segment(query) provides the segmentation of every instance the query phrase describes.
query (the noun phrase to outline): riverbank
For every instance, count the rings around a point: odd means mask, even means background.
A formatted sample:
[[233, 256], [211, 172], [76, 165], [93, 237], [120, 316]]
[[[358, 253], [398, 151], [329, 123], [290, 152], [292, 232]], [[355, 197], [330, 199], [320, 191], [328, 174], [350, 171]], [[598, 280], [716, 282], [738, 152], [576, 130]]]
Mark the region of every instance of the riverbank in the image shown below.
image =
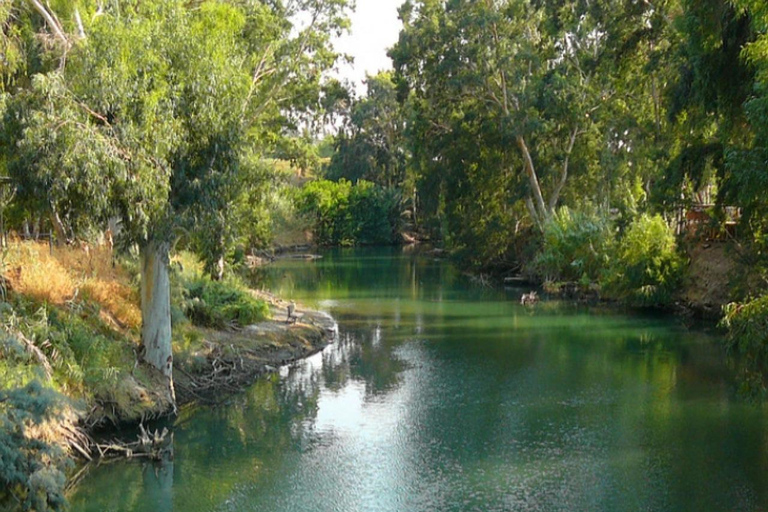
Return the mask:
[[174, 381], [179, 405], [196, 403], [216, 405], [254, 382], [259, 376], [275, 372], [282, 366], [313, 355], [327, 347], [334, 339], [337, 329], [335, 321], [329, 315], [297, 305], [292, 317], [288, 316], [289, 303], [267, 292], [253, 291], [255, 295], [269, 304], [271, 320], [258, 323], [236, 330], [197, 329], [201, 338], [196, 348], [177, 360], [174, 370]]
[[[651, 307], [665, 312], [708, 322], [718, 322], [722, 319], [724, 307], [736, 299], [733, 293], [733, 281], [741, 271], [732, 250], [725, 241], [693, 241], [685, 243], [683, 252], [687, 266], [680, 270], [684, 276], [680, 281], [679, 287], [674, 290], [666, 302]], [[552, 295], [569, 300], [625, 305], [625, 302], [612, 297], [606, 297], [597, 283], [584, 284], [576, 282], [564, 283], [539, 283], [545, 291]]]
[[106, 449], [93, 439], [111, 439], [126, 426], [136, 426], [173, 413], [181, 406], [192, 404], [218, 404], [249, 386], [260, 376], [321, 350], [334, 340], [335, 322], [330, 316], [298, 305], [288, 321], [288, 303], [266, 292], [250, 290], [240, 281], [212, 283], [199, 274], [190, 255], [181, 255], [172, 263], [178, 268], [172, 290], [174, 370], [176, 403], [168, 392], [167, 381], [158, 371], [141, 362], [139, 340], [140, 317], [138, 293], [131, 261], [115, 261], [107, 247], [50, 247], [46, 244], [13, 241], [4, 254], [0, 311], [0, 425], [0, 448], [16, 459], [0, 468], [0, 507], [33, 498], [52, 506], [61, 498], [65, 477], [72, 460], [93, 460], [105, 456], [137, 453]]
[[[337, 324], [330, 315], [295, 304], [292, 314], [288, 315], [289, 303], [267, 292], [251, 290], [252, 295], [269, 303], [270, 319], [236, 329], [220, 329], [185, 327], [185, 334], [195, 339], [193, 346], [187, 346], [176, 357], [173, 376], [176, 399], [174, 404], [164, 396], [164, 382], [159, 377], [155, 386], [142, 387], [133, 395], [136, 399], [132, 406], [139, 415], [115, 419], [115, 414], [90, 412], [90, 421], [71, 423], [63, 430], [76, 435], [63, 437], [59, 440], [75, 459], [91, 461], [101, 458], [138, 456], [161, 459], [165, 454], [164, 445], [156, 452], [146, 453], [130, 451], [123, 448], [134, 443], [134, 427], [165, 416], [174, 416], [180, 408], [191, 406], [218, 406], [245, 390], [262, 376], [278, 372], [280, 368], [320, 352], [334, 341], [337, 331]], [[111, 440], [106, 444], [97, 443], [94, 438]]]

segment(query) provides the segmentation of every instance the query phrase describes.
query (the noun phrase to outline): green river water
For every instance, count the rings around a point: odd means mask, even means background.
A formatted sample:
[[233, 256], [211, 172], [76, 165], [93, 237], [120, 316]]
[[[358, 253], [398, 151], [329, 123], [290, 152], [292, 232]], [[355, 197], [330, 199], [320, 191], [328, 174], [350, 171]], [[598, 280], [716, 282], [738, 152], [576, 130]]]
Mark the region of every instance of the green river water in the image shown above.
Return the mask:
[[737, 398], [735, 372], [725, 362], [717, 337], [683, 327], [675, 319], [615, 313], [544, 302], [530, 310], [518, 305], [521, 289], [488, 289], [474, 285], [449, 264], [391, 249], [330, 251], [316, 263], [285, 261], [266, 269], [264, 279], [273, 291], [330, 313], [339, 321], [339, 340], [325, 351], [258, 383], [223, 407], [188, 410], [175, 422], [175, 460], [162, 466], [134, 461], [93, 466], [69, 498], [74, 511], [263, 511], [267, 512], [554, 511], [768, 511], [768, 410]]

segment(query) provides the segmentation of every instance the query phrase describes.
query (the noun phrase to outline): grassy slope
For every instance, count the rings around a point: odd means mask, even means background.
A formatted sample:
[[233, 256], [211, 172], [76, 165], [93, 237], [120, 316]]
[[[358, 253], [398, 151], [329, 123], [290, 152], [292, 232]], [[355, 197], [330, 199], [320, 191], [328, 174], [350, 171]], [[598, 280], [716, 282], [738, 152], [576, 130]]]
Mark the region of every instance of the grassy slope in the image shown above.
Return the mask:
[[37, 356], [27, 361], [4, 357], [0, 362], [0, 377], [8, 387], [19, 386], [36, 377], [52, 388], [71, 399], [73, 410], [89, 425], [109, 419], [116, 421], [136, 420], [145, 415], [162, 411], [168, 404], [162, 393], [154, 391], [158, 386], [157, 375], [135, 362], [141, 318], [136, 287], [129, 272], [119, 265], [113, 267], [111, 255], [106, 247], [84, 248], [61, 247], [50, 250], [47, 244], [14, 241], [4, 255], [4, 271], [7, 300], [2, 324], [5, 339], [21, 339], [28, 350], [35, 352]]
[[[19, 471], [27, 473], [26, 478], [16, 473], [17, 480], [8, 485], [0, 456], [0, 507], [21, 497], [48, 492], [49, 498], [59, 496], [63, 483], [49, 478], [45, 491], [35, 487], [33, 473], [54, 463], [45, 446], [51, 447], [64, 456], [84, 454], [87, 441], [79, 427], [91, 428], [99, 424], [139, 421], [167, 412], [171, 407], [163, 377], [153, 369], [137, 363], [141, 319], [135, 262], [112, 265], [112, 256], [106, 248], [61, 247], [50, 250], [47, 244], [12, 242], [1, 260], [3, 299], [0, 303], [0, 428], [31, 405], [27, 384], [64, 398], [50, 402], [44, 423], [24, 420], [21, 435], [31, 443], [0, 437], [0, 453], [4, 447], [12, 451], [33, 450], [34, 464], [19, 463]], [[314, 353], [330, 342], [331, 318], [311, 311], [300, 311], [300, 322], [285, 323], [287, 303], [265, 293], [249, 290], [235, 279], [216, 284], [203, 277], [200, 263], [187, 253], [173, 258], [172, 300], [176, 390], [180, 402], [217, 403], [230, 392], [236, 392], [273, 367]], [[21, 410], [3, 393], [21, 394]], [[61, 469], [61, 456], [54, 462]], [[40, 440], [44, 446], [31, 447]], [[280, 320], [266, 321], [271, 315]]]
[[[46, 243], [14, 242], [5, 253], [3, 270], [7, 294], [2, 324], [3, 339], [24, 338], [29, 358], [0, 357], [0, 382], [5, 388], [21, 387], [36, 378], [71, 399], [72, 410], [86, 426], [107, 422], [135, 421], [166, 411], [170, 406], [162, 390], [165, 384], [153, 370], [137, 363], [141, 320], [138, 289], [138, 277], [134, 262], [112, 265], [112, 256], [106, 247], [55, 247], [52, 252]], [[264, 365], [274, 365], [309, 354], [326, 342], [328, 323], [308, 312], [305, 321], [290, 326], [278, 321], [262, 323], [263, 329], [244, 329], [244, 325], [262, 322], [272, 315], [285, 317], [285, 306], [279, 299], [249, 290], [236, 280], [213, 284], [203, 276], [201, 263], [187, 252], [173, 257], [172, 307], [174, 326], [173, 338], [177, 379], [183, 383], [191, 377], [206, 377], [218, 362], [240, 361], [238, 380], [246, 380], [263, 371]], [[0, 349], [0, 356], [11, 348], [6, 342]], [[243, 366], [244, 354], [248, 355], [248, 365]]]

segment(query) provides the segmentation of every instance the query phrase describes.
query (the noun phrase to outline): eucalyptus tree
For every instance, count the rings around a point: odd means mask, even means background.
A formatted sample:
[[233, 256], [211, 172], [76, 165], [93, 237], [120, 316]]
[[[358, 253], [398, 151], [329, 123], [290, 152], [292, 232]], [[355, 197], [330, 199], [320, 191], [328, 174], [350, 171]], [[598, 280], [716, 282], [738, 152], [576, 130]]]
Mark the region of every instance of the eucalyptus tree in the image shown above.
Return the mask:
[[673, 66], [676, 76], [671, 82], [666, 101], [671, 127], [667, 143], [673, 149], [669, 165], [656, 186], [658, 200], [668, 203], [679, 202], [681, 194], [689, 196], [710, 184], [715, 183], [720, 193], [717, 203], [730, 201], [738, 189], [726, 161], [726, 155], [734, 146], [742, 146], [750, 139], [752, 132], [745, 115], [744, 105], [754, 94], [755, 74], [754, 63], [743, 55], [744, 48], [755, 40], [756, 32], [752, 17], [753, 9], [728, 0], [682, 0], [675, 21], [677, 40], [672, 50], [674, 54]]
[[725, 165], [727, 172], [724, 184], [723, 199], [744, 209], [744, 224], [749, 234], [753, 235], [761, 249], [765, 244], [765, 231], [768, 226], [768, 202], [765, 196], [765, 191], [768, 187], [768, 175], [765, 170], [768, 160], [768, 6], [761, 2], [746, 0], [734, 2], [739, 16], [749, 18], [752, 39], [741, 47], [741, 67], [748, 66], [754, 78], [746, 84], [750, 87], [743, 102], [743, 118], [744, 122], [742, 137], [728, 148], [726, 152]]
[[[172, 390], [172, 366], [169, 272], [169, 249], [180, 232], [192, 232], [212, 273], [237, 229], [227, 216], [237, 209], [243, 186], [243, 169], [254, 150], [262, 151], [279, 138], [284, 122], [311, 109], [311, 94], [320, 87], [323, 72], [336, 58], [328, 46], [333, 32], [345, 28], [345, 0], [305, 0], [282, 3], [161, 0], [137, 0], [111, 4], [83, 23], [81, 36], [61, 38], [67, 60], [53, 71], [33, 76], [31, 89], [19, 92], [9, 99], [4, 121], [4, 147], [14, 149], [6, 165], [30, 198], [43, 198], [53, 215], [65, 220], [70, 228], [116, 215], [122, 220], [123, 242], [139, 245], [141, 254], [142, 350], [144, 359], [165, 374]], [[293, 21], [303, 13], [309, 20], [297, 29]]]
[[398, 102], [396, 88], [390, 72], [383, 72], [373, 76], [368, 76], [366, 80], [367, 92], [363, 98], [353, 101], [346, 122], [340, 129], [336, 141], [336, 150], [329, 166], [329, 177], [349, 179], [355, 181], [362, 179], [373, 182], [388, 188], [402, 187], [406, 178], [406, 166], [408, 155], [406, 149], [405, 131], [406, 119], [405, 107]]
[[[487, 135], [483, 144], [486, 150], [494, 143], [504, 172], [511, 176], [522, 170], [525, 182], [517, 183], [532, 221], [539, 226], [548, 219], [559, 202], [572, 170], [572, 153], [583, 138], [596, 136], [596, 123], [603, 105], [614, 92], [608, 76], [601, 72], [600, 61], [608, 28], [604, 21], [579, 2], [529, 2], [524, 0], [486, 1], [424, 1], [406, 3], [400, 11], [405, 26], [398, 43], [391, 53], [403, 84], [419, 99], [419, 115], [424, 116], [426, 132], [417, 135], [420, 142], [439, 139], [467, 124], [480, 123], [477, 128]], [[433, 155], [435, 164], [445, 165], [439, 155]]]

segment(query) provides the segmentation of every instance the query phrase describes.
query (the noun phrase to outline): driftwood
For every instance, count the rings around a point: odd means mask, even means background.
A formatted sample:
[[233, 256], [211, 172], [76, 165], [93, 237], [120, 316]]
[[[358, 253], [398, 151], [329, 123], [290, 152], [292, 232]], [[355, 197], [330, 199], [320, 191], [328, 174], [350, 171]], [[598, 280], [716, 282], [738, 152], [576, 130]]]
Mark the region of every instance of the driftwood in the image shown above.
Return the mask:
[[256, 355], [252, 350], [231, 347], [236, 354], [232, 356], [224, 356], [220, 350], [214, 353], [213, 357], [209, 358], [209, 369], [205, 374], [193, 375], [178, 367], [174, 370], [184, 376], [184, 379], [176, 379], [175, 384], [183, 403], [192, 400], [209, 405], [218, 405], [228, 399], [228, 395], [240, 393], [253, 383], [256, 377], [263, 372], [262, 365], [251, 357], [244, 357], [241, 351], [248, 355]]
[[173, 457], [173, 435], [165, 426], [162, 431], [156, 430], [153, 432], [146, 430], [144, 426], [139, 424], [140, 432], [137, 441], [131, 442], [114, 441], [105, 444], [99, 443], [94, 443], [94, 447], [101, 458], [115, 457], [138, 458], [140, 457], [158, 461]]
[[87, 461], [92, 461], [92, 447], [94, 443], [93, 441], [82, 428], [63, 422], [61, 425], [61, 433], [70, 447], [84, 457]]

